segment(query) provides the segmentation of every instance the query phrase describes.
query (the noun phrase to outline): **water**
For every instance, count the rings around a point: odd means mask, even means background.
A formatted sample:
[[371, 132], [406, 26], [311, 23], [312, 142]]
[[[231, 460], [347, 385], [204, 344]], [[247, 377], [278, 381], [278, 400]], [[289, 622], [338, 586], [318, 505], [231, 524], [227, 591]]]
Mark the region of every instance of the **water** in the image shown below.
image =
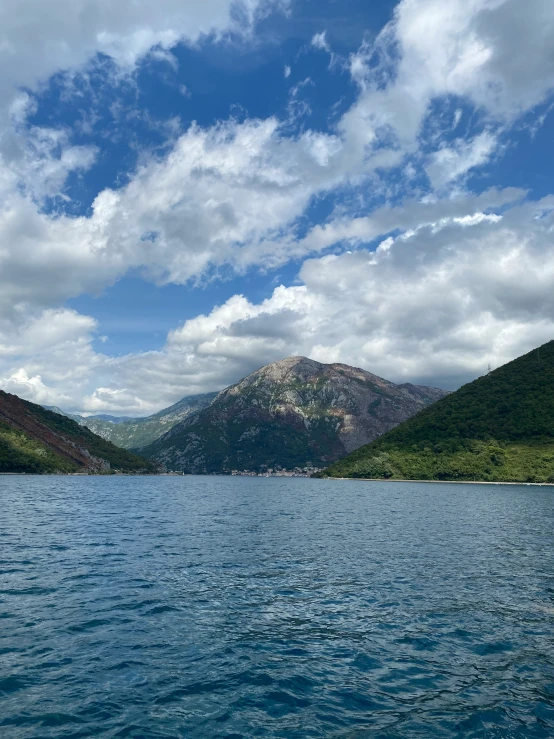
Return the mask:
[[0, 734], [3, 739], [90, 737], [382, 737], [554, 737], [554, 488], [410, 484], [242, 478], [119, 478], [1, 477], [0, 482]]

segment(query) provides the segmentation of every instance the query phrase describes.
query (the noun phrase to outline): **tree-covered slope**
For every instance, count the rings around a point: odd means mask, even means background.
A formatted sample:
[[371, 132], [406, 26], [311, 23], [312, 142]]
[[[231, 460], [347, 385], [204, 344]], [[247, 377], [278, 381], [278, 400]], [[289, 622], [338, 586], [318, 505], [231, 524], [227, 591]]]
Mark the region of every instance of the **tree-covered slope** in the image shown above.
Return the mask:
[[130, 453], [101, 438], [68, 417], [49, 411], [40, 406], [23, 400], [16, 396], [0, 391], [0, 472], [48, 473], [53, 472], [83, 472], [98, 473], [123, 472], [132, 473], [156, 471], [157, 467], [143, 458]]
[[337, 477], [545, 482], [554, 482], [554, 340], [474, 381], [429, 407], [372, 443], [361, 448], [328, 468], [322, 475]]
[[262, 368], [220, 393], [209, 407], [179, 423], [166, 434], [139, 452], [172, 469], [201, 474], [243, 470], [260, 471], [268, 468], [322, 467], [388, 430], [445, 394], [442, 390], [411, 385], [397, 385], [361, 369], [339, 364], [326, 365], [303, 357], [290, 357]]

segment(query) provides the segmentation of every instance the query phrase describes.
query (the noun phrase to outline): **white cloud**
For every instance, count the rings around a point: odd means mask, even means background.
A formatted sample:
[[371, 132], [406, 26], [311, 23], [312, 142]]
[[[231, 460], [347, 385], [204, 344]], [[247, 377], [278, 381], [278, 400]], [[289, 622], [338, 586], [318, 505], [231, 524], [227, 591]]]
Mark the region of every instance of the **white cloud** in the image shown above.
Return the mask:
[[[410, 381], [454, 387], [485, 372], [489, 362], [495, 367], [554, 337], [554, 199], [534, 203], [505, 205], [516, 193], [490, 193], [487, 197], [447, 200], [432, 204], [415, 203], [395, 215], [382, 211], [375, 216], [374, 228], [386, 233], [388, 221], [420, 222], [418, 227], [406, 230], [404, 237], [387, 238], [376, 251], [361, 250], [306, 261], [301, 269], [298, 286], [277, 287], [269, 299], [255, 304], [238, 294], [208, 314], [195, 317], [169, 334], [164, 350], [110, 359], [93, 351], [91, 343], [96, 327], [92, 320], [69, 311], [49, 312], [0, 346], [0, 366], [5, 386], [27, 397], [72, 409], [147, 414], [170, 404], [186, 394], [220, 389], [265, 363], [298, 353], [324, 362], [340, 361], [359, 366], [396, 381]], [[476, 205], [489, 209], [494, 201], [503, 215], [475, 211]]]
[[119, 389], [103, 388], [101, 387], [94, 390], [92, 394], [83, 398], [82, 406], [88, 414], [100, 413], [112, 409], [117, 409], [118, 413], [127, 410], [135, 414], [141, 414], [144, 410], [148, 410], [148, 405], [144, 404], [141, 399], [124, 389]]
[[360, 366], [394, 380], [436, 383], [452, 387], [485, 372], [489, 361], [495, 367], [554, 337], [554, 285], [553, 214], [537, 220], [536, 212], [554, 205], [551, 201], [535, 205], [515, 206], [502, 217], [460, 217], [422, 227], [407, 238], [392, 240], [376, 252], [359, 251], [307, 261], [300, 272], [301, 286], [277, 288], [270, 299], [255, 305], [238, 295], [208, 315], [188, 321], [170, 335], [164, 360], [170, 365], [172, 356], [187, 356], [187, 365], [196, 372], [204, 368], [216, 388], [263, 363], [290, 354], [304, 354], [323, 361], [341, 361]]
[[6, 100], [18, 87], [26, 86], [33, 87], [59, 70], [79, 68], [98, 52], [111, 56], [120, 66], [133, 66], [139, 58], [155, 47], [167, 51], [182, 38], [194, 43], [202, 34], [215, 33], [220, 34], [230, 29], [247, 32], [256, 13], [269, 5], [286, 4], [278, 0], [205, 0], [184, 3], [180, 0], [117, 0], [4, 0], [0, 5], [0, 65], [3, 70], [0, 85], [0, 99]]
[[96, 320], [67, 309], [47, 309], [35, 318], [26, 319], [21, 315], [19, 323], [5, 320], [0, 325], [0, 386], [5, 390], [42, 404], [70, 406], [83, 396], [95, 370], [105, 359], [95, 354], [91, 342], [97, 328]]
[[[513, 25], [506, 20], [510, 12], [519, 13], [512, 2], [455, 1], [447, 6], [436, 0], [406, 0], [399, 4], [394, 21], [383, 33], [374, 48], [365, 47], [351, 62], [359, 67], [360, 97], [339, 123], [335, 135], [309, 132], [291, 139], [275, 120], [228, 122], [211, 129], [192, 128], [179, 137], [166, 159], [146, 161], [127, 186], [117, 191], [106, 190], [97, 196], [91, 217], [50, 217], [39, 211], [32, 200], [62, 191], [67, 173], [92, 166], [95, 150], [72, 146], [67, 132], [33, 128], [23, 146], [10, 147], [0, 184], [3, 195], [0, 211], [0, 286], [8, 311], [26, 303], [39, 309], [57, 305], [66, 297], [102, 288], [132, 268], [143, 267], [153, 279], [181, 282], [200, 278], [228, 264], [239, 271], [258, 264], [270, 268], [318, 250], [315, 238], [296, 241], [293, 224], [315, 196], [345, 185], [360, 184], [376, 171], [401, 164], [406, 154], [416, 150], [418, 130], [433, 96], [449, 93], [465, 94], [480, 102], [485, 78], [487, 89], [512, 89], [514, 71], [510, 65], [501, 80], [499, 65]], [[50, 65], [77, 64], [90, 46], [107, 43], [104, 31], [126, 46], [117, 59], [134, 59], [151, 44], [151, 33], [163, 35], [174, 29], [161, 45], [169, 48], [179, 34], [194, 39], [208, 27], [225, 28], [230, 22], [230, 2], [221, 0], [192, 5], [185, 15], [179, 2], [142, 3], [134, 15], [126, 2], [109, 7], [96, 0], [83, 16], [81, 5], [59, 1], [50, 10], [69, 14], [64, 29], [67, 49], [54, 43], [63, 26], [44, 20], [44, 42], [59, 50], [39, 66], [46, 75]], [[433, 184], [441, 189], [486, 162], [496, 148], [495, 136], [488, 128], [470, 140], [443, 141], [425, 162]], [[18, 16], [14, 3], [3, 4], [0, 13], [13, 32], [2, 46], [19, 58], [30, 43], [17, 24], [30, 23], [30, 31], [43, 17], [45, 4], [29, 2]], [[400, 55], [397, 72], [383, 89], [376, 87], [375, 75], [366, 64], [368, 55], [390, 47], [397, 43]], [[12, 105], [12, 119], [19, 122], [33, 103], [23, 94]], [[554, 28], [550, 6], [535, 0], [543, 28]], [[502, 96], [488, 94], [481, 102], [491, 101], [490, 116], [498, 112]], [[496, 18], [507, 33], [489, 32], [489, 18]], [[24, 67], [21, 74], [38, 76], [39, 67]], [[544, 96], [549, 84], [545, 75], [539, 88]], [[549, 48], [537, 45], [548, 63]], [[260, 4], [253, 2], [248, 5], [250, 16]], [[517, 110], [530, 98], [522, 96]], [[315, 43], [326, 42], [321, 33]]]
[[439, 189], [465, 175], [472, 169], [486, 163], [494, 152], [497, 146], [497, 141], [495, 136], [489, 132], [485, 131], [469, 141], [458, 139], [454, 141], [449, 145], [444, 145], [430, 156], [426, 169], [430, 180], [435, 189]]
[[[110, 3], [106, 0], [8, 0], [0, 5], [0, 62], [6, 71], [0, 83], [4, 114], [0, 127], [0, 368], [5, 387], [18, 387], [24, 395], [95, 411], [117, 408], [125, 412], [148, 412], [189, 392], [218, 388], [259, 364], [293, 353], [352, 362], [397, 379], [467, 378], [479, 372], [483, 362], [498, 364], [551, 333], [552, 254], [548, 214], [534, 220], [532, 206], [515, 206], [498, 221], [489, 212], [523, 196], [520, 192], [495, 191], [459, 199], [450, 191], [498, 152], [498, 131], [506, 132], [517, 117], [545, 99], [554, 84], [554, 5], [548, 0], [463, 0], [403, 0], [375, 45], [366, 44], [350, 59], [350, 72], [359, 85], [359, 97], [330, 134], [305, 130], [294, 137], [278, 119], [229, 121], [206, 130], [197, 126], [175, 135], [175, 144], [164, 159], [145, 159], [124, 188], [99, 192], [88, 217], [49, 216], [39, 207], [45, 197], [62, 193], [67, 175], [91, 167], [98, 152], [73, 145], [69, 132], [24, 126], [36, 102], [18, 86], [34, 88], [57, 70], [79, 68], [100, 50], [126, 69], [151, 50], [171, 62], [170, 51], [180, 37], [192, 43], [203, 33], [237, 27], [229, 0], [183, 3], [179, 0]], [[58, 308], [68, 297], [102, 289], [133, 267], [159, 282], [201, 280], [228, 266], [239, 272], [253, 266], [267, 268], [315, 255], [339, 243], [357, 245], [384, 239], [377, 253], [363, 251], [308, 261], [302, 269], [300, 286], [277, 289], [270, 300], [255, 306], [238, 297], [171, 334], [164, 351], [110, 360], [92, 349], [95, 321]], [[425, 200], [368, 212], [362, 196], [326, 224], [314, 226], [305, 238], [298, 239], [294, 225], [316, 196], [368, 184], [387, 196], [386, 168], [401, 166], [407, 173], [405, 199], [419, 161], [437, 192]], [[431, 153], [418, 139], [432, 102], [444, 96], [459, 96], [481, 109], [482, 129], [463, 137], [461, 116], [455, 113], [456, 135], [440, 130]], [[243, 5], [245, 25], [268, 4], [252, 0]], [[325, 32], [313, 36], [313, 46], [329, 51]], [[405, 236], [385, 238], [401, 229]]]
[[[0, 231], [3, 247], [0, 251], [0, 301], [8, 312], [25, 305], [45, 308], [86, 291], [97, 291], [134, 267], [142, 267], [152, 279], [182, 283], [205, 276], [212, 270], [229, 264], [238, 271], [261, 264], [269, 269], [305, 252], [305, 246], [294, 239], [293, 222], [304, 212], [314, 194], [336, 187], [349, 177], [343, 160], [344, 144], [340, 137], [308, 131], [295, 139], [282, 136], [277, 119], [259, 121], [231, 122], [208, 129], [192, 127], [180, 137], [167, 159], [147, 161], [124, 188], [100, 192], [93, 204], [91, 217], [50, 216], [38, 210], [31, 196], [14, 186], [17, 179], [14, 174], [0, 209]], [[93, 152], [69, 146], [58, 159], [47, 156], [51, 138], [42, 130], [39, 141], [47, 153], [25, 165], [27, 173], [35, 171], [44, 191], [55, 189], [70, 168], [85, 167], [92, 161]]]
[[[262, 260], [269, 266], [286, 261], [295, 245], [284, 238], [282, 230], [303, 212], [315, 190], [333, 186], [342, 177], [334, 162], [342, 145], [336, 137], [308, 132], [295, 141], [281, 138], [276, 120], [221, 124], [209, 131], [193, 127], [179, 139], [170, 155], [162, 161], [153, 160], [142, 167], [124, 189], [102, 191], [94, 202], [91, 217], [53, 217], [38, 211], [32, 198], [8, 183], [0, 211], [0, 303], [8, 313], [25, 306], [45, 308], [84, 291], [96, 291], [133, 267], [144, 267], [153, 279], [183, 283], [192, 278], [199, 278], [213, 268], [231, 263], [239, 271]], [[63, 176], [64, 168], [83, 166], [90, 161], [91, 152], [68, 148], [54, 166], [48, 158], [39, 160], [43, 186]]]
[[327, 41], [326, 31], [322, 31], [324, 32], [316, 33], [312, 38], [311, 43], [313, 47], [330, 53], [330, 47]]
[[407, 201], [402, 206], [393, 208], [386, 206], [376, 210], [369, 216], [352, 219], [348, 217], [338, 218], [322, 226], [317, 225], [308, 233], [304, 240], [304, 252], [320, 252], [340, 242], [345, 242], [350, 245], [369, 243], [388, 233], [399, 230], [405, 233], [414, 233], [425, 227], [436, 228], [451, 222], [458, 222], [462, 219], [476, 219], [478, 223], [484, 210], [499, 209], [523, 199], [527, 192], [516, 188], [507, 188], [502, 190], [492, 189], [478, 195], [463, 194], [445, 199], [432, 198], [424, 201]]
[[44, 383], [40, 374], [30, 378], [25, 369], [21, 368], [8, 377], [0, 378], [0, 383], [4, 391], [10, 393], [23, 397], [29, 401], [44, 405], [52, 404], [56, 405], [59, 403], [62, 405], [72, 402], [70, 396], [62, 392], [57, 392], [55, 389], [47, 387]]
[[[524, 7], [518, 0], [452, 0], [446, 4], [443, 0], [403, 0], [396, 8], [394, 19], [381, 33], [375, 44], [366, 44], [350, 59], [350, 72], [361, 88], [360, 99], [344, 117], [340, 127], [353, 149], [356, 143], [359, 152], [380, 141], [379, 131], [390, 134], [404, 151], [417, 151], [417, 138], [432, 101], [447, 96], [459, 96], [479, 107], [488, 117], [488, 121], [505, 125], [544, 100], [554, 87], [554, 46], [550, 43], [554, 30], [554, 5], [548, 0], [533, 0]], [[486, 162], [486, 156], [464, 156], [462, 149], [470, 145], [458, 143], [458, 160], [464, 159], [468, 169]], [[485, 130], [473, 140], [492, 151], [493, 146], [490, 130]], [[441, 174], [446, 177], [448, 171], [446, 167]]]
[[[129, 70], [148, 51], [174, 63], [169, 51], [180, 38], [193, 43], [204, 33], [222, 34], [228, 30], [249, 33], [255, 15], [277, 5], [286, 6], [286, 0], [207, 0], [185, 4], [176, 0], [145, 1], [137, 4], [131, 0], [113, 3], [102, 0], [27, 0], [23, 3], [8, 0], [0, 5], [0, 121], [0, 286], [3, 290], [0, 301], [7, 314], [35, 316], [40, 309], [59, 305], [67, 297], [106, 286], [131, 267], [154, 263], [153, 274], [172, 272], [201, 275], [212, 255], [216, 257], [221, 244], [211, 247], [221, 236], [221, 229], [207, 235], [200, 255], [190, 254], [191, 270], [176, 267], [184, 246], [179, 242], [171, 265], [163, 255], [177, 240], [178, 227], [174, 216], [170, 225], [173, 235], [161, 234], [162, 242], [153, 261], [139, 231], [124, 235], [130, 208], [145, 206], [137, 187], [116, 194], [108, 190], [98, 195], [92, 218], [71, 218], [46, 214], [40, 209], [46, 197], [67, 199], [64, 190], [68, 174], [90, 169], [98, 153], [94, 147], [71, 145], [70, 131], [43, 127], [26, 128], [27, 115], [36, 111], [36, 102], [30, 94], [17, 89], [22, 85], [34, 90], [55, 71], [79, 69], [98, 52], [110, 55], [116, 63]], [[221, 224], [231, 207], [212, 198], [206, 209]], [[190, 171], [173, 172], [174, 185], [192, 189]], [[190, 157], [195, 158], [193, 138], [197, 137], [200, 149], [202, 136], [197, 130], [189, 131]], [[214, 132], [206, 132], [204, 140], [218, 138]], [[153, 162], [151, 171], [160, 173], [160, 164]], [[165, 205], [165, 213], [175, 205], [175, 199]], [[192, 226], [199, 234], [203, 227], [201, 222]], [[151, 233], [155, 225], [152, 221], [144, 230]], [[143, 168], [137, 180], [148, 179]], [[170, 176], [171, 162], [166, 162], [166, 173]], [[172, 161], [180, 156], [177, 147]], [[158, 187], [158, 201], [164, 195]], [[177, 191], [177, 199], [187, 196]], [[226, 148], [221, 140], [218, 149]]]

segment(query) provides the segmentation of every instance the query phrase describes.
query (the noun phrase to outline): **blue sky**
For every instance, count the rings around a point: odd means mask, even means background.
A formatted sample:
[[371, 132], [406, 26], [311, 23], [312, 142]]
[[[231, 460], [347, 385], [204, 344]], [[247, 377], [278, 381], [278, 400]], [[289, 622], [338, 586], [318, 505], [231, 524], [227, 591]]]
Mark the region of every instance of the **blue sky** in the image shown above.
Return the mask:
[[113, 6], [105, 0], [25, 0], [0, 8], [0, 106], [0, 277], [4, 302], [0, 330], [0, 386], [27, 398], [73, 410], [145, 415], [193, 393], [220, 389], [261, 365], [294, 354], [358, 365], [388, 378], [453, 388], [553, 337], [552, 150], [554, 127], [554, 7], [545, 0], [531, 0], [525, 12], [517, 0], [409, 0], [369, 3], [359, 0], [202, 0], [145, 0], [138, 13], [131, 0]]
[[[113, 79], [113, 66], [107, 59], [96, 59], [97, 67], [86, 79], [76, 79], [68, 100], [66, 74], [55, 75], [37, 98], [37, 112], [28, 119], [28, 125], [71, 128], [74, 144], [97, 147], [101, 153], [88, 171], [68, 178], [63, 191], [71, 200], [48, 203], [48, 209], [76, 214], [88, 213], [97, 194], [105, 188], [117, 188], [127, 181], [145, 150], [163, 153], [170, 145], [164, 125], [177, 119], [181, 131], [195, 123], [207, 128], [226, 120], [277, 116], [282, 120], [291, 119], [288, 129], [291, 136], [307, 129], [327, 132], [357, 98], [357, 88], [341, 64], [330, 65], [329, 54], [311, 44], [313, 36], [324, 31], [335, 54], [345, 57], [357, 50], [366, 36], [376, 36], [393, 14], [394, 3], [384, 2], [372, 8], [357, 0], [338, 3], [297, 2], [290, 16], [277, 10], [259, 22], [252, 38], [231, 37], [222, 42], [212, 37], [203, 38], [192, 48], [183, 43], [172, 48], [173, 63], [149, 57], [138, 62], [131, 81]], [[263, 276], [257, 267], [238, 277], [230, 273], [223, 279], [197, 287], [190, 284], [157, 286], [135, 274], [123, 277], [99, 294], [83, 294], [67, 301], [65, 305], [97, 319], [102, 338], [95, 338], [97, 348], [110, 356], [163, 348], [167, 333], [179, 323], [209, 310], [240, 292], [255, 303], [271, 296], [276, 283], [294, 284], [300, 264], [295, 260]], [[336, 203], [336, 196], [315, 201], [306, 217], [306, 227], [327, 217]], [[300, 85], [296, 103], [308, 106], [299, 116], [290, 117], [291, 90]], [[90, 127], [83, 124], [93, 109], [95, 120]], [[285, 77], [285, 68], [290, 67], [290, 76]]]

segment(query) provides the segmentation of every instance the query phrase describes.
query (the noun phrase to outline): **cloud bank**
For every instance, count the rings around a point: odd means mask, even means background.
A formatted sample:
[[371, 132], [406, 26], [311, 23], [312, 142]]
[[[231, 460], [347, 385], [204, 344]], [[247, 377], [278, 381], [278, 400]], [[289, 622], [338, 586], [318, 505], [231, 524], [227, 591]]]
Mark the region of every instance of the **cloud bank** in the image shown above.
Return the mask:
[[[0, 63], [12, 70], [0, 89], [4, 117], [0, 143], [0, 371], [2, 387], [34, 400], [86, 410], [147, 413], [190, 393], [220, 388], [264, 363], [292, 354], [360, 365], [391, 379], [437, 383], [451, 388], [553, 336], [552, 201], [529, 202], [524, 191], [493, 189], [480, 194], [468, 191], [468, 177], [500, 155], [515, 123], [550, 97], [554, 83], [554, 6], [545, 0], [533, 0], [524, 7], [514, 0], [403, 0], [375, 41], [365, 43], [343, 63], [358, 92], [355, 102], [329, 130], [290, 132], [287, 122], [274, 118], [224, 121], [208, 128], [194, 125], [178, 134], [168, 154], [144, 159], [123, 188], [99, 191], [90, 213], [76, 217], [47, 211], [44, 199], [61, 192], [68, 175], [94, 166], [96, 150], [72, 144], [70, 132], [27, 126], [34, 104], [33, 89], [57, 71], [79, 69], [98, 53], [108, 54], [125, 74], [153, 48], [170, 51], [182, 38], [193, 44], [202, 34], [254, 28], [254, 17], [277, 3], [212, 1], [184, 5], [176, 1], [134, 3], [48, 2], [4, 3], [0, 11]], [[93, 349], [96, 321], [63, 307], [67, 298], [101, 290], [135, 268], [155, 283], [202, 284], [225, 273], [272, 269], [299, 259], [298, 285], [278, 287], [270, 298], [256, 305], [239, 296], [172, 331], [162, 351], [117, 358], [106, 357]], [[337, 206], [330, 217], [304, 231], [300, 224], [311, 204], [320, 197], [337, 197]], [[324, 29], [314, 36], [314, 48], [331, 49]], [[464, 122], [465, 110], [471, 110], [471, 126]]]

